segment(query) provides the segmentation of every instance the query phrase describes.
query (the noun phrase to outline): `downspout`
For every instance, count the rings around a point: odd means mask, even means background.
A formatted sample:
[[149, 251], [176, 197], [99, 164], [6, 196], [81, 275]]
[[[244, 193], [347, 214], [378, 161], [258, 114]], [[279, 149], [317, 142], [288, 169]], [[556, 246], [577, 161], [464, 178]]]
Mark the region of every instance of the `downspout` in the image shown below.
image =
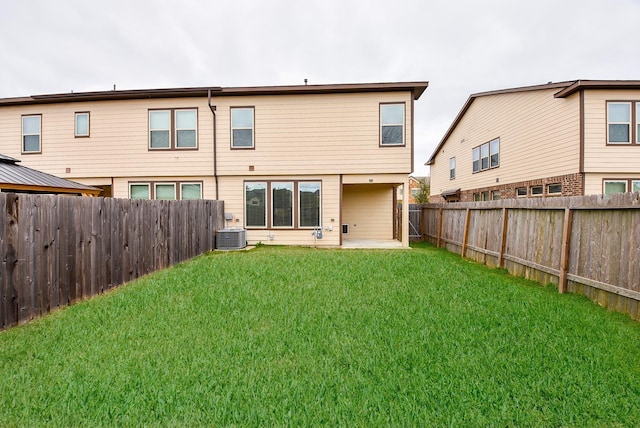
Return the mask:
[[211, 104], [212, 95], [211, 94], [211, 89], [208, 89], [208, 105], [212, 113], [213, 117], [213, 172], [215, 183], [215, 200], [219, 200], [219, 186], [217, 170], [217, 145], [216, 124], [217, 120], [216, 111], [216, 107]]

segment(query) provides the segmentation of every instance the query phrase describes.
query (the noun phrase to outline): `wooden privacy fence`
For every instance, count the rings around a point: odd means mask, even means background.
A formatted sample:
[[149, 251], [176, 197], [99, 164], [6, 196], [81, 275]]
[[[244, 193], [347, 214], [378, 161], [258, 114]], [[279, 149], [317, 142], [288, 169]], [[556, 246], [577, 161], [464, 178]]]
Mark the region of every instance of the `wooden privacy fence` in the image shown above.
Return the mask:
[[516, 199], [484, 202], [441, 204], [425, 204], [422, 208], [422, 233], [425, 239], [438, 246], [493, 267], [505, 268], [513, 275], [529, 278], [544, 284], [555, 283], [561, 293], [568, 291], [585, 295], [607, 308], [629, 314], [635, 319], [640, 319], [640, 193], [627, 193], [608, 196], [565, 197], [537, 199]]
[[223, 202], [207, 200], [173, 201], [147, 201], [122, 199], [0, 193], [0, 250], [3, 257], [3, 265], [0, 271], [0, 330], [35, 318], [79, 300], [91, 297], [146, 274], [178, 263], [215, 248], [215, 231], [224, 227]]

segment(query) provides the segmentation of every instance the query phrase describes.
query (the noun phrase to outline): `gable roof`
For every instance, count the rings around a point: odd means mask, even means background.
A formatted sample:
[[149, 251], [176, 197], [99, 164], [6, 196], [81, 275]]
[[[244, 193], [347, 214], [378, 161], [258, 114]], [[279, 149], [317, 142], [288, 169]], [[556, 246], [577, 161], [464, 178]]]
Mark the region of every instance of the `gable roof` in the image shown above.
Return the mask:
[[475, 99], [487, 96], [552, 89], [561, 89], [553, 95], [556, 98], [565, 98], [579, 91], [587, 89], [640, 89], [640, 80], [577, 80], [573, 81], [568, 81], [529, 86], [483, 92], [470, 95], [466, 102], [443, 137], [425, 165], [431, 165], [434, 161], [437, 154], [450, 136], [468, 110]]
[[0, 106], [7, 105], [42, 104], [51, 103], [92, 101], [103, 100], [125, 100], [132, 99], [204, 97], [264, 95], [309, 94], [349, 93], [411, 91], [415, 101], [419, 98], [428, 86], [428, 82], [424, 81], [412, 82], [365, 83], [345, 84], [300, 85], [280, 86], [232, 87], [206, 87], [184, 88], [103, 91], [93, 92], [75, 92], [0, 99]]
[[85, 185], [58, 177], [26, 167], [17, 164], [20, 160], [4, 155], [0, 154], [0, 189], [7, 191], [13, 190], [18, 191], [33, 191], [51, 193], [85, 194], [98, 195], [101, 191], [101, 189]]

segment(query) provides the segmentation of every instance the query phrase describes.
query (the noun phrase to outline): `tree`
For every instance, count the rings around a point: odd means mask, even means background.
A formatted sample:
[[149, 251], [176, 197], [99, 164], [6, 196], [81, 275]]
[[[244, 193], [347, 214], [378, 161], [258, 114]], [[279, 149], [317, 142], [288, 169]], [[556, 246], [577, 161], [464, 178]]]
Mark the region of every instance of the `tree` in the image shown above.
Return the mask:
[[415, 203], [420, 204], [429, 202], [430, 190], [430, 177], [415, 177], [419, 184], [418, 190], [414, 196]]

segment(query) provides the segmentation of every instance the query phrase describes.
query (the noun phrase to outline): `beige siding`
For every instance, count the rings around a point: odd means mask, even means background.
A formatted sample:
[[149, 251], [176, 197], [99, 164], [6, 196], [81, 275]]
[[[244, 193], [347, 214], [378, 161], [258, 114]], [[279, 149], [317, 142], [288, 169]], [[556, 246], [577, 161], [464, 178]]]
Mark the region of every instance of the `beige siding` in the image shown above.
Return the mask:
[[393, 239], [393, 186], [380, 184], [370, 185], [345, 185], [343, 189], [343, 195], [342, 224], [349, 224], [349, 233], [343, 239]]
[[[185, 99], [110, 101], [4, 107], [0, 110], [0, 143], [1, 153], [21, 159], [23, 165], [65, 178], [117, 177], [122, 176], [154, 176], [166, 174], [194, 176], [212, 174], [212, 126], [211, 113], [204, 99], [189, 98]], [[198, 138], [200, 145], [199, 150], [148, 151], [148, 110], [152, 108], [177, 108], [182, 107], [198, 107]], [[21, 154], [21, 115], [42, 113], [42, 133], [41, 142], [42, 154]], [[90, 111], [90, 138], [74, 138], [74, 114], [79, 111]]]
[[607, 145], [606, 101], [635, 101], [640, 102], [640, 91], [622, 90], [593, 90], [585, 92], [585, 173], [623, 173], [627, 171], [640, 171], [640, 145]]
[[589, 173], [585, 174], [585, 195], [602, 194], [604, 193], [604, 180], [614, 180], [619, 179], [630, 180], [640, 180], [640, 168], [637, 168], [635, 173]]
[[[579, 120], [579, 97], [575, 95], [565, 99], [553, 98], [558, 89], [541, 90], [482, 96], [474, 100], [468, 110], [437, 155], [435, 163], [431, 165], [431, 194], [436, 195], [445, 190], [456, 188], [464, 190], [533, 179], [575, 173], [579, 170], [580, 137]], [[500, 137], [500, 167], [472, 174], [472, 148]], [[449, 161], [451, 157], [456, 157], [456, 177], [453, 181], [449, 179]]]
[[[329, 176], [325, 175], [309, 176], [302, 175], [298, 176], [265, 176], [243, 177], [224, 177], [220, 179], [220, 197], [225, 203], [225, 212], [233, 214], [233, 219], [228, 226], [245, 227], [244, 180], [257, 181], [319, 181], [323, 184], [321, 190], [322, 206], [321, 223], [323, 227], [323, 239], [315, 241], [317, 246], [340, 246], [340, 183], [339, 176]], [[260, 242], [264, 244], [287, 245], [314, 245], [314, 238], [310, 229], [301, 229], [297, 230], [277, 228], [271, 229], [248, 229], [246, 238], [251, 245]]]
[[[392, 93], [332, 94], [217, 97], [212, 102], [217, 108], [218, 175], [341, 174], [397, 173], [408, 174], [412, 171], [411, 155], [412, 103], [410, 92]], [[23, 165], [69, 179], [174, 175], [189, 176], [213, 175], [213, 117], [205, 98], [174, 98], [86, 102], [2, 107], [0, 111], [0, 152], [23, 160]], [[148, 150], [148, 109], [198, 108], [198, 150]], [[379, 105], [383, 102], [405, 102], [405, 147], [379, 147]], [[255, 150], [230, 150], [230, 110], [231, 106], [255, 106]], [[41, 154], [21, 154], [21, 117], [25, 114], [42, 114]], [[74, 112], [90, 112], [90, 138], [74, 138]]]
[[[219, 173], [223, 175], [276, 175], [280, 174], [401, 173], [408, 174], [412, 171], [411, 156], [411, 97], [409, 92], [403, 93], [300, 95], [252, 97], [224, 97], [214, 99], [217, 109]], [[379, 106], [381, 102], [406, 102], [405, 139], [406, 145], [402, 147], [379, 147]], [[230, 109], [234, 106], [255, 106], [255, 150], [230, 150]]]

